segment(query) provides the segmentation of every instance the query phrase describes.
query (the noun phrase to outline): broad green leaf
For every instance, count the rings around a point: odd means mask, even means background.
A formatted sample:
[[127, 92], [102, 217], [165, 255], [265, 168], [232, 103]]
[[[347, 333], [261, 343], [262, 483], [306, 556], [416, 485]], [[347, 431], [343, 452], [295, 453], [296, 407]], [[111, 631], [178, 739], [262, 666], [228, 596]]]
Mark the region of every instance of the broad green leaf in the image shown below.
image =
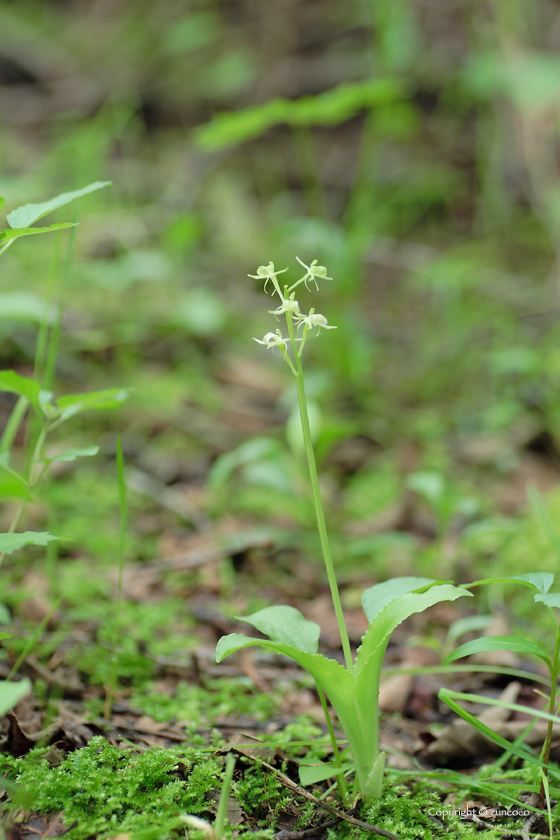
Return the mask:
[[490, 636], [476, 639], [462, 645], [446, 658], [444, 665], [462, 657], [482, 652], [497, 650], [506, 650], [519, 653], [536, 655], [546, 663], [549, 668], [551, 667], [551, 661], [548, 655], [544, 649], [538, 645], [521, 637], [509, 636]]
[[77, 457], [94, 456], [99, 452], [99, 446], [91, 446], [80, 448], [70, 448], [55, 456], [43, 459], [46, 462], [68, 462], [75, 461]]
[[27, 497], [29, 492], [27, 483], [18, 476], [4, 470], [0, 471], [0, 499], [11, 498], [17, 498], [22, 499]]
[[77, 223], [57, 223], [47, 227], [41, 228], [23, 228], [7, 229], [1, 232], [0, 233], [0, 242], [4, 242], [18, 238], [22, 236], [40, 234], [66, 228], [72, 227], [77, 225]]
[[39, 409], [39, 394], [41, 389], [39, 383], [30, 378], [24, 377], [12, 370], [0, 371], [0, 391], [4, 391], [14, 393], [24, 397], [33, 405]]
[[337, 125], [350, 119], [361, 110], [376, 105], [382, 105], [403, 97], [404, 93], [403, 89], [395, 80], [378, 78], [342, 84], [333, 89], [317, 95], [301, 97], [295, 100], [279, 98], [270, 100], [262, 105], [254, 106], [240, 111], [217, 114], [210, 122], [199, 127], [195, 132], [195, 144], [207, 150], [215, 150], [249, 140], [259, 136], [273, 126], [279, 124], [286, 124], [298, 126], [327, 125]]
[[129, 389], [120, 389], [116, 388], [107, 390], [77, 395], [70, 395], [59, 398], [56, 402], [58, 408], [60, 412], [60, 418], [64, 420], [85, 410], [93, 409], [98, 410], [115, 408], [127, 399], [129, 393]]
[[41, 323], [45, 316], [48, 323], [52, 322], [55, 312], [54, 308], [50, 307], [46, 311], [44, 302], [37, 296], [33, 294], [25, 292], [7, 292], [0, 295], [0, 319], [23, 321], [28, 321], [37, 323]]
[[37, 204], [28, 204], [18, 208], [10, 213], [6, 218], [11, 228], [28, 228], [32, 223], [58, 208], [65, 205], [78, 198], [92, 192], [110, 185], [110, 181], [106, 182], [95, 182], [81, 189], [61, 194], [53, 199]]
[[15, 706], [16, 706], [23, 697], [31, 691], [31, 684], [29, 679], [24, 679], [19, 682], [4, 681], [0, 681], [0, 716], [4, 716], [8, 712]]
[[21, 533], [11, 533], [0, 534], [0, 553], [9, 554], [27, 545], [36, 545], [45, 546], [50, 541], [60, 539], [46, 532], [23, 532]]
[[538, 594], [533, 597], [536, 602], [541, 602], [550, 607], [560, 608], [560, 593], [548, 593]]
[[219, 488], [229, 479], [236, 469], [274, 455], [282, 450], [278, 440], [267, 437], [258, 437], [243, 443], [235, 449], [218, 457], [212, 466], [207, 477], [207, 483], [210, 488], [215, 489]]
[[5, 605], [0, 602], [0, 624], [10, 624], [12, 619], [11, 620], [11, 615], [9, 611]]
[[351, 769], [351, 765], [348, 764], [338, 767], [333, 764], [321, 763], [311, 764], [299, 764], [299, 776], [300, 782], [304, 787], [309, 786], [336, 776], [345, 772]]
[[452, 601], [468, 593], [464, 590], [448, 584], [433, 586], [424, 593], [409, 592], [398, 597], [385, 606], [382, 611], [371, 620], [369, 627], [362, 639], [362, 643], [359, 649], [355, 664], [355, 670], [356, 676], [365, 668], [370, 657], [378, 648], [384, 652], [385, 645], [394, 629], [412, 614], [420, 612], [437, 603], [448, 600]]
[[247, 617], [236, 616], [237, 619], [248, 623], [267, 636], [273, 641], [292, 646], [299, 650], [314, 654], [317, 654], [320, 628], [316, 623], [306, 620], [298, 610], [289, 606], [273, 606], [257, 612]]
[[402, 577], [391, 579], [367, 589], [363, 592], [362, 599], [363, 608], [369, 621], [372, 621], [381, 611], [386, 605], [401, 595], [428, 587], [436, 583], [435, 579], [420, 577]]
[[536, 573], [532, 573], [522, 574], [509, 579], [513, 581], [521, 581], [533, 586], [543, 594], [548, 592], [554, 581], [554, 576], [552, 573], [544, 572], [538, 572]]
[[2, 197], [0, 197], [0, 210], [2, 209], [5, 203], [5, 199]]
[[260, 646], [279, 654], [288, 656], [308, 671], [329, 699], [337, 715], [348, 740], [362, 789], [365, 787], [368, 778], [379, 756], [378, 743], [377, 695], [372, 706], [363, 706], [357, 698], [356, 685], [353, 675], [336, 661], [317, 654], [312, 654], [287, 645], [276, 642], [246, 637], [240, 634], [231, 634], [219, 640], [216, 652], [216, 661], [221, 662], [225, 656], [251, 646]]
[[440, 502], [444, 493], [445, 487], [445, 482], [443, 477], [440, 473], [424, 471], [422, 472], [416, 472], [409, 475], [406, 480], [407, 487], [415, 492], [431, 504], [437, 506]]

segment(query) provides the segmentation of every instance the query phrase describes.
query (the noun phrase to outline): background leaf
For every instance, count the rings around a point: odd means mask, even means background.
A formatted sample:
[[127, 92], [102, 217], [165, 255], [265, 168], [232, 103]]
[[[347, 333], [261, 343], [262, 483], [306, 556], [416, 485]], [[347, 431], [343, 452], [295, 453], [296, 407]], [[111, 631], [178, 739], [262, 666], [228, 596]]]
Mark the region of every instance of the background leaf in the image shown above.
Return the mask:
[[45, 202], [34, 204], [27, 204], [16, 209], [7, 216], [7, 220], [11, 228], [27, 228], [35, 221], [56, 209], [69, 203], [82, 196], [110, 185], [110, 181], [105, 182], [95, 182], [81, 189], [61, 194], [54, 198]]
[[4, 391], [17, 394], [26, 398], [35, 408], [40, 408], [39, 397], [41, 389], [38, 382], [30, 378], [24, 377], [12, 370], [8, 370], [0, 372], [0, 391]]
[[537, 644], [519, 637], [511, 636], [490, 636], [473, 640], [462, 645], [447, 657], [444, 664], [447, 664], [459, 658], [472, 654], [494, 650], [506, 650], [519, 653], [532, 654], [537, 656], [547, 663], [547, 667], [551, 667], [551, 661], [546, 651]]
[[50, 541], [60, 539], [46, 532], [21, 532], [23, 533], [0, 534], [0, 552], [6, 554], [10, 554], [14, 551], [19, 549], [26, 545], [36, 545], [45, 546]]
[[68, 462], [75, 461], [77, 457], [94, 456], [99, 452], [99, 446], [91, 446], [80, 448], [70, 448], [55, 456], [43, 459], [46, 462]]
[[31, 686], [30, 680], [26, 678], [18, 682], [0, 681], [0, 716], [3, 716], [15, 706], [16, 706], [23, 697], [30, 692]]
[[92, 409], [96, 410], [111, 409], [117, 407], [127, 399], [130, 389], [123, 389], [115, 388], [112, 389], [84, 394], [66, 396], [59, 398], [56, 402], [57, 406], [60, 410], [60, 417], [65, 420], [83, 411]]

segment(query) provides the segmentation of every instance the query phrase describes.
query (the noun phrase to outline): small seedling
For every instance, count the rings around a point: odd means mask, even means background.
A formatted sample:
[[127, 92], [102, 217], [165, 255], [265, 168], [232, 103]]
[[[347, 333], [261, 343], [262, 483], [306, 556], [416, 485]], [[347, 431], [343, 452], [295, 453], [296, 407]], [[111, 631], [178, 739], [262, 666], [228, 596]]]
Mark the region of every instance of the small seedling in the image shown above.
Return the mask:
[[[363, 594], [362, 602], [369, 624], [354, 662], [346, 627], [329, 543], [311, 435], [305, 390], [302, 357], [307, 341], [318, 336], [322, 330], [334, 329], [325, 316], [312, 309], [304, 315], [294, 292], [301, 284], [318, 286], [318, 281], [328, 279], [326, 268], [313, 260], [309, 266], [298, 260], [306, 272], [294, 284], [282, 286], [278, 277], [288, 269], [277, 271], [272, 262], [258, 268], [254, 278], [264, 281], [278, 297], [280, 305], [270, 313], [276, 317], [285, 316], [287, 336], [279, 328], [254, 341], [270, 349], [278, 349], [295, 378], [304, 444], [321, 547], [345, 660], [344, 666], [317, 653], [320, 631], [319, 625], [305, 619], [299, 611], [289, 606], [273, 606], [239, 619], [250, 624], [269, 638], [264, 640], [233, 634], [220, 638], [215, 656], [219, 662], [228, 655], [249, 646], [259, 645], [291, 658], [309, 672], [314, 679], [327, 720], [334, 754], [334, 762], [325, 766], [320, 774], [323, 779], [337, 777], [341, 799], [346, 800], [344, 776], [347, 768], [342, 765], [325, 698], [329, 699], [347, 738], [355, 768], [355, 793], [361, 793], [366, 802], [381, 796], [385, 757], [379, 749], [378, 722], [378, 693], [383, 656], [393, 630], [409, 616], [441, 601], [452, 600], [470, 594], [465, 590], [427, 578], [409, 577], [391, 580], [367, 589]], [[314, 767], [314, 780], [319, 780]]]

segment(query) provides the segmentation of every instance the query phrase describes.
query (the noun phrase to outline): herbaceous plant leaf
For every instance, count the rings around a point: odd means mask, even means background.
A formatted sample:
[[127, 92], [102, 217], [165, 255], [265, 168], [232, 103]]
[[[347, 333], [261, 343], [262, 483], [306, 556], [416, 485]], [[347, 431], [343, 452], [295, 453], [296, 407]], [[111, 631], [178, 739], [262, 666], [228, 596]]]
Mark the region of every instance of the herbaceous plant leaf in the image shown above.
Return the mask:
[[0, 371], [0, 391], [10, 392], [24, 397], [36, 408], [40, 408], [39, 397], [41, 389], [39, 383], [30, 378], [24, 377], [12, 370]]
[[9, 554], [27, 545], [36, 545], [45, 546], [50, 541], [60, 539], [46, 532], [23, 532], [21, 533], [10, 533], [0, 534], [0, 553]]
[[530, 654], [536, 655], [540, 658], [550, 667], [551, 663], [549, 656], [543, 648], [536, 644], [521, 637], [509, 636], [488, 636], [490, 637], [479, 638], [466, 643], [460, 646], [451, 654], [446, 659], [444, 665], [462, 657], [477, 653], [495, 650], [506, 650], [519, 653]]
[[420, 577], [401, 577], [388, 580], [367, 589], [363, 592], [362, 599], [363, 608], [369, 621], [372, 621], [381, 611], [384, 607], [396, 598], [401, 595], [428, 587], [436, 583], [435, 579]]
[[92, 392], [84, 394], [64, 396], [57, 400], [57, 406], [60, 411], [60, 417], [65, 420], [85, 410], [94, 409], [98, 410], [115, 408], [128, 398], [129, 389], [122, 389], [116, 388], [97, 392]]
[[422, 593], [409, 592], [397, 597], [383, 608], [381, 612], [374, 617], [362, 639], [362, 643], [355, 664], [355, 673], [358, 674], [366, 665], [372, 653], [386, 642], [395, 628], [412, 614], [423, 611], [434, 604], [447, 600], [453, 601], [460, 597], [472, 594], [464, 590], [448, 584], [434, 586]]
[[54, 198], [45, 202], [34, 204], [27, 204], [16, 209], [7, 216], [7, 220], [11, 228], [28, 228], [31, 224], [54, 210], [71, 202], [87, 194], [105, 187], [112, 183], [108, 181], [106, 182], [96, 182], [77, 190], [61, 194]]
[[554, 592], [555, 593], [550, 593], [536, 594], [534, 597], [534, 601], [543, 603], [547, 606], [551, 607], [560, 608], [560, 593]]
[[0, 681], [0, 716], [4, 716], [9, 711], [30, 691], [31, 685], [29, 679], [24, 679], [19, 682], [4, 681]]
[[317, 653], [320, 633], [320, 627], [316, 623], [306, 620], [298, 610], [289, 606], [271, 606], [246, 617], [236, 616], [237, 619], [248, 623], [267, 636], [273, 641], [293, 646], [299, 650], [313, 654]]
[[77, 457], [94, 456], [99, 452], [99, 446], [94, 445], [81, 448], [70, 448], [55, 456], [43, 459], [46, 462], [68, 462], [75, 461]]
[[6, 229], [0, 233], [0, 241], [2, 242], [15, 239], [24, 236], [44, 233], [66, 228], [72, 227], [77, 225], [77, 223], [57, 223], [47, 227], [33, 228]]

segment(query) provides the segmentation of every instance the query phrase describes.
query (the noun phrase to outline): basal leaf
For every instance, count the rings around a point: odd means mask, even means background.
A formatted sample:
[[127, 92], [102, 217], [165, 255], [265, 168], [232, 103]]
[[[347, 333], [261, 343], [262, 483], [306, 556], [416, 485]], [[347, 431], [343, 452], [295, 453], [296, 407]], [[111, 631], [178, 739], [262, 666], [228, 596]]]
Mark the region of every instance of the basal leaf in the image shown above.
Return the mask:
[[248, 623], [267, 636], [273, 641], [292, 646], [299, 650], [314, 654], [317, 653], [320, 633], [320, 627], [316, 623], [306, 620], [298, 610], [289, 606], [271, 606], [246, 617], [236, 616], [237, 619]]
[[39, 383], [30, 378], [24, 377], [12, 370], [0, 371], [0, 390], [17, 394], [26, 398], [34, 407], [39, 408], [39, 394], [41, 389]]
[[99, 452], [99, 446], [91, 446], [80, 448], [70, 448], [55, 456], [43, 459], [46, 462], [68, 462], [75, 461], [77, 457], [94, 456]]
[[9, 229], [0, 232], [0, 241], [4, 242], [10, 240], [16, 239], [22, 236], [40, 234], [66, 228], [72, 227], [77, 225], [77, 223], [57, 223], [47, 227], [37, 228], [29, 228], [29, 227]]
[[435, 579], [420, 577], [402, 577], [391, 579], [376, 585], [365, 590], [362, 595], [362, 602], [364, 610], [369, 621], [372, 621], [381, 611], [385, 606], [400, 595], [422, 589], [430, 586], [436, 583]]
[[44, 546], [50, 541], [60, 539], [46, 532], [23, 532], [21, 533], [11, 533], [0, 534], [0, 553], [6, 554], [10, 554], [26, 545], [37, 545]]
[[31, 686], [30, 680], [26, 678], [18, 682], [4, 681], [0, 681], [0, 716], [3, 716], [15, 706], [16, 706], [23, 697], [29, 693]]
[[56, 209], [67, 204], [80, 197], [97, 190], [106, 187], [112, 183], [111, 182], [96, 182], [77, 190], [61, 194], [54, 198], [45, 202], [34, 204], [28, 204], [20, 207], [13, 211], [7, 216], [7, 220], [11, 228], [28, 228], [32, 223]]
[[542, 659], [551, 668], [551, 662], [549, 656], [543, 648], [536, 644], [521, 637], [509, 636], [490, 636], [476, 639], [459, 646], [454, 652], [447, 657], [444, 664], [447, 664], [455, 660], [465, 656], [482, 652], [497, 650], [506, 650], [514, 652], [535, 655]]
[[374, 651], [379, 648], [384, 651], [386, 643], [396, 627], [412, 614], [423, 611], [434, 604], [447, 600], [454, 600], [465, 595], [471, 595], [466, 590], [446, 584], [434, 586], [422, 593], [409, 592], [399, 596], [386, 605], [380, 613], [372, 619], [368, 629], [362, 639], [362, 643], [355, 664], [355, 673], [359, 674], [362, 669], [367, 666], [367, 662]]
[[59, 398], [56, 402], [58, 408], [60, 412], [60, 418], [64, 420], [85, 410], [93, 409], [97, 410], [110, 409], [117, 407], [128, 398], [129, 389], [120, 389], [116, 388], [97, 392], [92, 392], [84, 394], [66, 396]]

